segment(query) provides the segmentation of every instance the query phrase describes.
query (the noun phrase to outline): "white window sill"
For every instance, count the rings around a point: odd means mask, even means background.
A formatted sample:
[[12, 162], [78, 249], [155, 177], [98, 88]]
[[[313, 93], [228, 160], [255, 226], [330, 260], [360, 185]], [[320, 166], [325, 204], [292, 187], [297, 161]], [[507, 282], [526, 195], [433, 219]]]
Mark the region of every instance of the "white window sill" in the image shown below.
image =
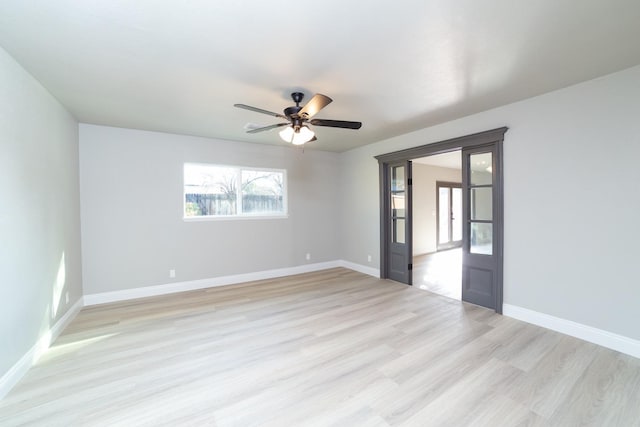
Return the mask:
[[263, 220], [282, 219], [286, 219], [290, 216], [287, 214], [275, 214], [271, 215], [248, 215], [210, 216], [183, 217], [183, 221], [188, 222], [215, 221], [223, 221], [246, 220]]

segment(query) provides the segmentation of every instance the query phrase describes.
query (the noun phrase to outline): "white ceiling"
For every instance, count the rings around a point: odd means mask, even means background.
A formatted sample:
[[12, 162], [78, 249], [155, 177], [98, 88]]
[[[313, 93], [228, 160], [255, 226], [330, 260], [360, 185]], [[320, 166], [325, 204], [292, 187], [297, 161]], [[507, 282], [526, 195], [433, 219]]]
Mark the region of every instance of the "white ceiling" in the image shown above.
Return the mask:
[[352, 2], [337, 0], [298, 4], [282, 0], [193, 0], [186, 2], [163, 0], [3, 0], [0, 4], [0, 44], [82, 122], [281, 145], [276, 130], [254, 135], [244, 133], [246, 123], [277, 124], [277, 118], [234, 108], [233, 103], [243, 103], [278, 112], [292, 104], [289, 93], [300, 89], [309, 97], [318, 91], [335, 99], [317, 118], [363, 121], [361, 131], [315, 128], [319, 140], [309, 144], [309, 148], [342, 151], [543, 93], [640, 64], [640, 0], [546, 0], [524, 1], [500, 0], [420, 0]]
[[[438, 167], [462, 170], [462, 150], [457, 150], [455, 151], [414, 159], [412, 159], [412, 162], [428, 166], [434, 166]], [[490, 167], [492, 163], [492, 157], [491, 153], [475, 153], [470, 156], [470, 169], [473, 171], [490, 172]]]
[[434, 166], [453, 169], [462, 170], [462, 154], [460, 150], [456, 151], [434, 155], [429, 156], [412, 160], [413, 162], [430, 166]]

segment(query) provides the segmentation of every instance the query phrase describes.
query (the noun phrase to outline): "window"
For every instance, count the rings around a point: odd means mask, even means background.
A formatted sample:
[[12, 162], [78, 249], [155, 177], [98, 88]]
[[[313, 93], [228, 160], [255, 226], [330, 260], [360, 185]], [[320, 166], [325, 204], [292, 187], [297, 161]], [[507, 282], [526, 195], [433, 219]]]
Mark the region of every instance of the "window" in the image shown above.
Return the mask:
[[210, 218], [263, 217], [286, 216], [287, 212], [286, 185], [286, 171], [278, 169], [263, 169], [204, 164], [184, 163], [184, 218]]

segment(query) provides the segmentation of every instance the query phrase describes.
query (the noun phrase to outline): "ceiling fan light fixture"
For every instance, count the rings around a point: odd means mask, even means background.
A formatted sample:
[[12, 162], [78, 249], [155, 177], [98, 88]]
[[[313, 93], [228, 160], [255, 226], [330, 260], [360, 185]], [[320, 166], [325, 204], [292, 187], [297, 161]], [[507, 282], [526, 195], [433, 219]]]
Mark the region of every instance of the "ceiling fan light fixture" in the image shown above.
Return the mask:
[[292, 126], [287, 126], [280, 131], [279, 134], [282, 140], [286, 142], [291, 142], [293, 138], [294, 130]]
[[296, 131], [292, 126], [288, 126], [279, 132], [280, 137], [286, 142], [291, 143], [294, 145], [302, 145], [311, 140], [316, 135], [308, 126], [302, 125]]

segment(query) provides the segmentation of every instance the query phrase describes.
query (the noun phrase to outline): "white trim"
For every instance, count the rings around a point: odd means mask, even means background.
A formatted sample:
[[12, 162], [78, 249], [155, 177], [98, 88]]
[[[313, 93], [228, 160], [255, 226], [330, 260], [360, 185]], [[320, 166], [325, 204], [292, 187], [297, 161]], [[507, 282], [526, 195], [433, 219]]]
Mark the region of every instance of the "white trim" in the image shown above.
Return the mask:
[[251, 220], [269, 220], [288, 219], [289, 217], [288, 213], [276, 214], [271, 213], [263, 215], [255, 214], [249, 214], [227, 215], [216, 215], [185, 217], [183, 215], [183, 221], [188, 222], [204, 222], [208, 221]]
[[503, 314], [506, 316], [540, 326], [609, 348], [640, 359], [640, 341], [582, 324], [517, 306], [507, 304], [503, 304]]
[[76, 316], [84, 306], [83, 296], [49, 329], [44, 332], [30, 350], [3, 375], [0, 379], [0, 399], [4, 398], [9, 392], [46, 351], [59, 335]]
[[323, 270], [342, 266], [340, 261], [330, 261], [328, 262], [309, 264], [292, 267], [249, 273], [205, 279], [172, 283], [117, 291], [85, 295], [84, 300], [85, 306], [94, 305], [140, 298], [208, 288], [281, 277]]
[[84, 305], [88, 306], [127, 300], [168, 294], [248, 282], [319, 271], [332, 268], [343, 267], [379, 278], [381, 273], [377, 269], [342, 260], [336, 260], [328, 262], [309, 264], [292, 267], [220, 277], [173, 283], [94, 294], [84, 295]]
[[343, 260], [338, 261], [339, 266], [378, 278], [380, 278], [380, 270], [375, 268], [362, 265]]

